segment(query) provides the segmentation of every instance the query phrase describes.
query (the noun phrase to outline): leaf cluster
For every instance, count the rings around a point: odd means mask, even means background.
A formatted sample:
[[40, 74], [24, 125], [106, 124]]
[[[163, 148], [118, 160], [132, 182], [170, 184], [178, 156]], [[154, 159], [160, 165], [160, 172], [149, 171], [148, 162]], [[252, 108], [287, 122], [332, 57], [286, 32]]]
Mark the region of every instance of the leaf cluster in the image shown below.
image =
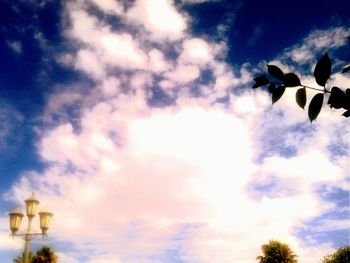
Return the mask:
[[[259, 87], [266, 86], [272, 98], [272, 104], [276, 103], [283, 95], [287, 87], [288, 88], [292, 88], [299, 87], [296, 92], [295, 98], [298, 106], [303, 109], [305, 108], [307, 101], [307, 96], [306, 89], [310, 89], [320, 91], [312, 97], [308, 107], [308, 117], [311, 122], [315, 120], [319, 114], [322, 108], [324, 100], [326, 95], [330, 95], [327, 103], [330, 108], [340, 109], [342, 108], [346, 111], [342, 114], [345, 118], [350, 116], [350, 89], [348, 88], [345, 92], [341, 89], [337, 87], [332, 87], [330, 91], [325, 87], [330, 77], [332, 69], [332, 63], [327, 53], [325, 53], [317, 62], [313, 73], [315, 80], [318, 85], [323, 87], [323, 89], [311, 87], [302, 84], [299, 76], [294, 73], [285, 73], [278, 67], [274, 65], [267, 65], [268, 76], [264, 74], [254, 78], [255, 84], [251, 87], [255, 89]], [[349, 71], [350, 71], [350, 66], [343, 68], [341, 75]]]
[[[297, 257], [288, 244], [281, 242], [277, 240], [268, 240], [270, 241], [266, 244], [261, 245], [262, 254], [264, 254], [259, 256], [255, 259], [260, 263], [297, 263]], [[341, 263], [350, 262], [350, 246], [344, 246], [339, 248], [333, 253], [324, 257], [318, 262], [323, 263]]]
[[325, 257], [321, 260], [321, 263], [337, 263], [350, 262], [350, 246], [345, 246], [338, 249], [337, 250], [337, 251], [332, 254]]
[[[29, 258], [29, 262], [32, 263], [56, 263], [58, 262], [58, 258], [54, 250], [51, 248], [47, 246], [43, 246], [42, 248], [37, 251], [35, 255], [30, 251]], [[17, 263], [23, 263], [24, 261], [24, 252], [22, 256], [19, 256], [12, 262]]]
[[259, 262], [260, 263], [278, 263], [282, 262], [287, 263], [297, 263], [297, 257], [288, 245], [277, 240], [270, 240], [268, 244], [266, 244], [262, 245], [261, 249], [263, 253], [263, 255], [256, 258]]

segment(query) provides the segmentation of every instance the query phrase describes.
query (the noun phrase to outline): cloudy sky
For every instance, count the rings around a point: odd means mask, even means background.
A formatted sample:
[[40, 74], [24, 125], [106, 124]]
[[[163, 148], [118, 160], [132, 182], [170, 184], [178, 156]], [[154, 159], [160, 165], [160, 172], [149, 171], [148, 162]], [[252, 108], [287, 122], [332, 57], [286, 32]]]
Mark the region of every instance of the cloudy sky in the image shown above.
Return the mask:
[[[252, 80], [270, 64], [278, 65], [286, 72], [297, 72], [303, 83], [317, 88], [312, 71], [317, 60], [327, 51], [332, 60], [334, 73], [328, 84], [349, 89], [349, 74], [335, 74], [350, 63], [349, 41], [350, 5], [348, 0], [328, 1], [282, 1], [176, 0], [74, 0], [66, 1], [44, 0], [1, 0], [0, 8], [0, 260], [6, 263], [21, 253], [24, 243], [21, 238], [9, 239], [8, 212], [18, 206], [24, 208], [24, 200], [34, 191], [41, 202], [40, 210], [47, 206], [55, 213], [47, 240], [36, 239], [31, 243], [34, 250], [45, 244], [56, 250], [62, 263], [234, 263], [252, 263], [260, 253], [260, 246], [272, 238], [289, 244], [299, 257], [299, 262], [315, 262], [338, 247], [349, 243], [349, 143], [350, 139], [349, 120], [341, 116], [342, 112], [324, 107], [318, 119], [310, 125], [306, 113], [295, 104], [295, 89], [289, 89], [280, 101], [272, 106], [270, 96], [263, 89], [251, 90]], [[308, 97], [316, 93], [310, 89]]]

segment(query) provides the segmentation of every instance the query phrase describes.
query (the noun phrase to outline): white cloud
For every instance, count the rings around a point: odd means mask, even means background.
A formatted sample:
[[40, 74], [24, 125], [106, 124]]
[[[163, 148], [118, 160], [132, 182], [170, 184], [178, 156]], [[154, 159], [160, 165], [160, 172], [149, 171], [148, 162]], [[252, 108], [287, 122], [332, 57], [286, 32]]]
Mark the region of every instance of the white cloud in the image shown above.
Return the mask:
[[54, 113], [58, 113], [64, 106], [68, 106], [77, 103], [81, 99], [82, 95], [76, 91], [72, 89], [63, 91], [63, 89], [59, 90], [61, 91], [55, 94], [51, 94], [51, 95], [47, 102], [46, 107], [46, 111], [51, 114]]
[[232, 73], [230, 72], [223, 74], [219, 76], [215, 79], [215, 89], [220, 91], [223, 90], [227, 91], [227, 88], [230, 86], [232, 86], [234, 78]]
[[200, 71], [197, 66], [191, 65], [178, 65], [175, 69], [175, 70], [167, 72], [165, 75], [168, 78], [176, 82], [181, 83], [185, 83], [190, 82], [198, 78], [200, 74]]
[[69, 36], [82, 42], [89, 47], [89, 52], [83, 47], [79, 52], [83, 52], [83, 56], [80, 58], [81, 62], [91, 62], [89, 63], [78, 63], [79, 68], [83, 69], [89, 73], [93, 73], [97, 77], [102, 78], [101, 72], [103, 68], [108, 66], [137, 69], [142, 69], [147, 67], [148, 58], [140, 48], [137, 42], [130, 34], [124, 33], [119, 34], [111, 31], [110, 27], [97, 21], [96, 17], [90, 15], [84, 11], [76, 10], [73, 9], [69, 11], [72, 22], [72, 27], [66, 32]]
[[[333, 181], [340, 177], [339, 168], [331, 164], [321, 153], [288, 160], [278, 157], [267, 159], [259, 172], [265, 174], [275, 174], [283, 185], [294, 190], [288, 195], [266, 197], [259, 199], [252, 199], [246, 189], [255, 177], [256, 167], [251, 161], [255, 151], [245, 122], [220, 109], [182, 108], [165, 110], [147, 109], [141, 114], [130, 109], [138, 105], [126, 103], [122, 106], [116, 102], [119, 110], [114, 112], [109, 104], [101, 103], [92, 110], [86, 112], [82, 119], [82, 133], [74, 134], [71, 125], [61, 125], [46, 135], [41, 144], [41, 154], [44, 158], [58, 163], [41, 175], [31, 175], [31, 180], [35, 181], [38, 193], [42, 194], [55, 212], [55, 219], [50, 233], [54, 236], [59, 235], [62, 240], [73, 240], [83, 250], [85, 239], [94, 240], [94, 249], [110, 254], [112, 259], [125, 258], [127, 262], [136, 260], [136, 256], [146, 258], [174, 246], [173, 237], [179, 233], [181, 224], [195, 223], [201, 225], [188, 236], [184, 244], [184, 259], [208, 263], [218, 259], [224, 263], [234, 260], [242, 262], [254, 262], [260, 244], [276, 236], [304, 251], [290, 231], [304, 220], [318, 215], [327, 209], [310, 187], [316, 182]], [[17, 198], [30, 189], [26, 179], [13, 188]], [[318, 170], [310, 172], [307, 167], [311, 159], [323, 164]], [[77, 170], [70, 171], [61, 166], [69, 161]], [[61, 194], [57, 195], [51, 189], [55, 189]], [[129, 240], [131, 232], [134, 238]]]
[[102, 84], [100, 87], [104, 94], [105, 94], [108, 96], [113, 96], [117, 95], [120, 91], [121, 90], [120, 85], [120, 80], [114, 77], [110, 77], [110, 78], [103, 80]]
[[103, 60], [107, 62], [111, 65], [117, 65], [136, 69], [138, 68], [142, 68], [146, 67], [147, 58], [145, 54], [140, 50], [135, 41], [129, 34], [113, 34], [111, 33], [101, 37], [101, 47], [104, 49]]
[[350, 227], [350, 223], [348, 219], [326, 219], [322, 221], [321, 222], [318, 226], [317, 226], [313, 228], [313, 231], [322, 232], [330, 231], [343, 230], [347, 231]]
[[212, 61], [213, 57], [211, 53], [211, 49], [208, 43], [203, 40], [203, 39], [198, 38], [195, 38], [191, 39], [186, 39], [183, 44], [183, 52], [180, 56], [180, 60], [183, 60], [184, 63], [201, 64], [205, 64]]
[[323, 51], [325, 49], [330, 50], [345, 45], [345, 44], [350, 33], [350, 30], [340, 27], [336, 27], [331, 29], [325, 30], [316, 30], [312, 32], [304, 39], [303, 39], [302, 43], [296, 45], [289, 48], [285, 51], [286, 55], [290, 57], [293, 60], [298, 63], [304, 63], [312, 61], [312, 63], [315, 59], [313, 54], [317, 52]]
[[75, 258], [75, 257], [68, 254], [60, 253], [61, 252], [56, 252], [57, 255], [60, 262], [69, 263], [79, 263], [79, 259]]
[[[256, 121], [256, 120], [267, 107], [271, 105], [270, 98], [266, 92], [260, 91], [255, 91], [253, 95], [251, 91], [239, 96], [234, 96], [232, 93], [230, 96], [231, 109], [235, 115], [240, 116], [245, 119], [248, 123]], [[253, 123], [249, 124], [253, 126]]]
[[[264, 163], [267, 167], [262, 166], [262, 170], [267, 169], [266, 173], [272, 176], [277, 176], [281, 181], [278, 182], [279, 187], [284, 188], [288, 188], [294, 192], [297, 191], [305, 191], [304, 187], [311, 188], [313, 184], [330, 181], [334, 181], [338, 180], [344, 176], [342, 170], [336, 165], [330, 163], [326, 155], [321, 152], [306, 152], [296, 157], [288, 158], [275, 157], [267, 158]], [[283, 168], [287, 165], [291, 167], [287, 170], [283, 172]], [[311, 165], [316, 164], [318, 165]]]
[[148, 86], [152, 85], [152, 78], [150, 74], [144, 73], [136, 73], [138, 74], [134, 74], [130, 81], [130, 88], [136, 90], [134, 89], [142, 90], [146, 88]]
[[105, 256], [102, 256], [95, 258], [91, 261], [88, 262], [91, 263], [122, 263], [124, 262], [119, 260], [119, 259], [112, 255], [111, 256], [107, 255], [103, 255]]
[[177, 11], [174, 5], [172, 0], [148, 0], [150, 1], [137, 0], [134, 5], [128, 13], [127, 16], [138, 23], [144, 26], [152, 35], [156, 39], [168, 39], [173, 40], [178, 39], [182, 37], [186, 28], [187, 28], [186, 19], [182, 14]]
[[16, 249], [20, 249], [22, 246], [21, 242], [18, 242], [17, 237], [16, 239], [12, 238], [10, 238], [9, 233], [9, 220], [7, 214], [6, 217], [0, 218], [0, 227], [1, 225], [0, 232], [0, 248], [5, 250]]
[[166, 91], [168, 91], [174, 88], [175, 86], [176, 88], [176, 82], [169, 80], [164, 80], [160, 82], [159, 85], [161, 87]]
[[307, 47], [303, 46], [302, 47], [295, 49], [292, 50], [290, 55], [293, 61], [294, 60], [296, 62], [300, 62], [298, 63], [305, 61], [312, 59], [313, 59], [313, 52], [310, 51]]
[[63, 54], [58, 55], [56, 59], [57, 59], [57, 60], [61, 65], [68, 66], [73, 64], [74, 60], [74, 58], [72, 54], [67, 53], [63, 53]]
[[66, 28], [66, 34], [70, 37], [82, 42], [91, 43], [96, 43], [97, 39], [98, 39], [96, 34], [100, 32], [101, 25], [98, 22], [97, 17], [89, 16], [85, 11], [80, 9], [72, 4], [67, 6], [68, 11], [68, 18], [71, 20], [72, 24], [67, 30]]
[[39, 31], [36, 31], [33, 36], [33, 39], [37, 41], [40, 46], [43, 50], [48, 48], [48, 41], [45, 37], [43, 33]]
[[22, 54], [23, 50], [22, 45], [20, 41], [7, 41], [7, 44], [10, 49], [15, 53], [18, 54], [16, 55]]
[[149, 53], [149, 64], [150, 70], [151, 70], [155, 72], [161, 72], [166, 71], [169, 67], [170, 66], [165, 60], [163, 53], [156, 49], [152, 49]]
[[76, 58], [75, 67], [84, 71], [94, 78], [98, 79], [102, 79], [105, 75], [105, 73], [103, 65], [99, 60], [99, 59], [95, 54], [94, 52], [84, 49], [86, 50], [79, 50], [79, 51]]

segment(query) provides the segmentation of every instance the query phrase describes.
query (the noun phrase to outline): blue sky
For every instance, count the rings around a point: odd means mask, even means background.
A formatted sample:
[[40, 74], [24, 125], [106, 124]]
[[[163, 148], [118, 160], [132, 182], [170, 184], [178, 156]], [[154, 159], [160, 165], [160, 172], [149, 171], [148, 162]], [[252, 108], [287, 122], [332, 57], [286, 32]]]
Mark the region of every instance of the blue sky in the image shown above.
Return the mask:
[[[48, 240], [33, 240], [34, 249], [46, 243], [57, 251], [61, 262], [167, 263], [254, 262], [262, 244], [270, 239], [278, 239], [288, 243], [298, 255], [300, 262], [315, 262], [338, 247], [349, 243], [349, 121], [341, 116], [341, 112], [324, 107], [317, 121], [310, 125], [306, 113], [295, 104], [295, 90], [291, 89], [272, 107], [269, 95], [262, 90], [251, 90], [252, 79], [269, 64], [279, 65], [285, 72], [297, 72], [305, 85], [317, 86], [312, 75], [314, 63], [326, 52], [331, 56], [334, 74], [350, 63], [348, 1], [292, 1], [282, 4], [278, 1], [158, 0], [115, 1], [111, 0], [76, 0], [72, 1], [34, 0], [5, 1], [0, 2], [0, 220], [0, 262], [9, 262], [22, 252], [23, 240], [9, 238], [8, 211], [17, 206], [23, 207], [23, 201], [34, 191], [41, 201], [41, 209], [47, 204], [55, 214]], [[349, 89], [349, 75], [333, 74], [328, 84]], [[316, 93], [308, 91], [309, 98]]]

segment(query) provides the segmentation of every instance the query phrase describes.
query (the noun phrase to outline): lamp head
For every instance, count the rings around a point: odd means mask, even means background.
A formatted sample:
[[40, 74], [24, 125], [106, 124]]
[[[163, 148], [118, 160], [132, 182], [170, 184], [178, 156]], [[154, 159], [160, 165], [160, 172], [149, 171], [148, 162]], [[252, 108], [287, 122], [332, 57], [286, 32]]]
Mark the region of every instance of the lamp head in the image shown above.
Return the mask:
[[20, 209], [21, 208], [17, 208], [13, 210], [9, 213], [10, 219], [10, 227], [12, 234], [13, 235], [17, 234], [16, 233], [19, 229], [23, 216], [24, 216]]
[[35, 217], [36, 212], [39, 202], [36, 198], [34, 193], [32, 193], [32, 195], [28, 198], [25, 200], [26, 206], [26, 212], [28, 217], [31, 218]]
[[47, 231], [49, 228], [50, 223], [53, 215], [53, 213], [48, 211], [47, 209], [43, 210], [44, 211], [39, 212], [40, 220], [40, 227], [42, 231], [42, 233], [45, 237]]

